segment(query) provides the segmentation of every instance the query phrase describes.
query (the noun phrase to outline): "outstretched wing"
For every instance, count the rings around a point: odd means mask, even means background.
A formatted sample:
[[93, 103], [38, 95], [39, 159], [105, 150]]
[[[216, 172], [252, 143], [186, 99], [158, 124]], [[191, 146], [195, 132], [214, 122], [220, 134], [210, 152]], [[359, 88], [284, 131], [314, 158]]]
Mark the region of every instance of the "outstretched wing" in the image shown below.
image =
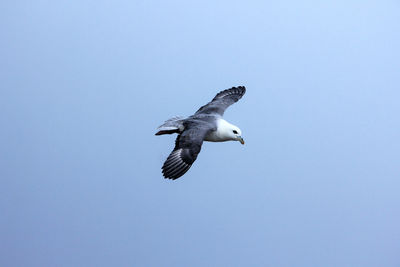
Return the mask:
[[163, 166], [162, 171], [165, 178], [171, 179], [175, 180], [185, 174], [189, 169], [197, 157], [200, 152], [203, 141], [208, 132], [213, 128], [205, 123], [192, 123], [186, 127], [185, 131], [177, 137], [175, 144], [175, 148], [168, 157]]
[[222, 116], [227, 108], [231, 105], [236, 102], [245, 94], [246, 90], [247, 89], [243, 86], [238, 86], [240, 87], [233, 87], [229, 89], [224, 90], [220, 92], [214, 97], [212, 101], [205, 105], [200, 108], [195, 114], [195, 115], [200, 114], [211, 114], [215, 113], [220, 115]]

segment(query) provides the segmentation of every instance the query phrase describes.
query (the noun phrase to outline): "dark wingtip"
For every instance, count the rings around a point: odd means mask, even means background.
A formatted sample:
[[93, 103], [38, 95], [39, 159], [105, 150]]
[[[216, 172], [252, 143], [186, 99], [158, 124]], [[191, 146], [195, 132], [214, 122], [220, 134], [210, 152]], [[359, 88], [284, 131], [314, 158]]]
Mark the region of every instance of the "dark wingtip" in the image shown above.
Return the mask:
[[246, 91], [246, 87], [244, 86], [236, 86], [238, 87], [233, 87], [230, 89], [238, 89], [242, 91], [243, 93], [243, 95]]
[[175, 180], [181, 177], [186, 173], [189, 168], [185, 170], [181, 170], [177, 173], [174, 173], [173, 170], [171, 174], [171, 170], [167, 170], [163, 168], [162, 171], [163, 175], [165, 179]]
[[182, 175], [178, 177], [174, 176], [170, 176], [165, 173], [163, 169], [163, 175], [164, 179], [175, 180], [182, 176], [183, 174]]
[[169, 177], [165, 177], [164, 175], [164, 179], [172, 180], [176, 180], [178, 178]]
[[166, 166], [165, 164], [166, 164], [168, 160], [165, 162], [162, 168], [162, 173], [165, 179], [168, 179], [175, 180], [181, 177], [190, 169], [191, 165], [189, 165], [185, 167], [180, 167], [180, 169], [175, 169], [172, 167], [171, 169], [171, 166], [167, 167]]
[[238, 86], [236, 87], [232, 87], [231, 90], [237, 90], [239, 91], [241, 96], [242, 96], [244, 95], [246, 91], [246, 87], [244, 86]]
[[219, 98], [224, 97], [228, 95], [231, 95], [236, 94], [239, 98], [239, 99], [245, 94], [246, 90], [245, 86], [239, 86], [235, 87], [232, 87], [219, 92], [214, 98], [213, 100], [215, 100]]

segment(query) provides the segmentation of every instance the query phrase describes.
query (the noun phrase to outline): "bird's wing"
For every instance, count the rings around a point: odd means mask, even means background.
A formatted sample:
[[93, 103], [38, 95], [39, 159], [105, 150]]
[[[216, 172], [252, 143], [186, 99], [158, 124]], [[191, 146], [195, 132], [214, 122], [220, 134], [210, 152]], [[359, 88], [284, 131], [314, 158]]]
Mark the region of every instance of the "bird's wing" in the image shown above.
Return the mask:
[[229, 89], [224, 90], [220, 92], [214, 97], [212, 101], [205, 105], [200, 108], [195, 114], [195, 115], [202, 114], [218, 114], [222, 116], [227, 108], [231, 105], [236, 102], [245, 94], [246, 90], [247, 89], [243, 86], [238, 86], [240, 87], [233, 87]]
[[182, 134], [178, 135], [175, 143], [175, 147], [165, 162], [162, 168], [164, 177], [170, 179], [174, 180], [180, 177], [187, 172], [193, 163], [196, 159], [201, 149], [202, 144], [204, 139], [208, 132], [212, 130], [212, 126], [206, 123], [200, 123], [191, 123]]

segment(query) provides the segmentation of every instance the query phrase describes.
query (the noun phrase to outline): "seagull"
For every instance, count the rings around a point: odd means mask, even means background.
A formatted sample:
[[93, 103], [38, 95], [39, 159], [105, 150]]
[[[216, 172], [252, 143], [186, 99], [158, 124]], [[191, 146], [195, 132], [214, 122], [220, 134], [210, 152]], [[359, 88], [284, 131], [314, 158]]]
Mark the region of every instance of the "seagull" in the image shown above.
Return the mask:
[[162, 173], [165, 178], [174, 180], [180, 177], [186, 173], [192, 165], [200, 152], [203, 141], [217, 142], [232, 141], [238, 141], [242, 144], [244, 144], [241, 131], [238, 127], [226, 121], [222, 117], [226, 109], [231, 105], [236, 102], [245, 94], [246, 90], [245, 86], [240, 86], [227, 89], [220, 92], [210, 102], [203, 106], [193, 115], [186, 118], [182, 117], [174, 117], [166, 121], [162, 125], [158, 127], [156, 135], [160, 135], [178, 133], [175, 143], [175, 147], [166, 160], [162, 167]]

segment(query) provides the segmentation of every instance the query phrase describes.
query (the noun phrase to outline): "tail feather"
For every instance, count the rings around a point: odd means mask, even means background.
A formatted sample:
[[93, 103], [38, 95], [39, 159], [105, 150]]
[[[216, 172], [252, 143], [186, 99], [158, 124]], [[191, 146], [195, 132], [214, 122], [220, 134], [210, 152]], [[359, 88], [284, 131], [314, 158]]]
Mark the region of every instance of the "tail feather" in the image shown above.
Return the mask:
[[184, 118], [179, 116], [178, 116], [171, 118], [166, 121], [160, 126], [156, 129], [158, 130], [156, 134], [155, 135], [171, 134], [176, 133], [180, 133], [182, 132], [184, 128], [183, 123]]

